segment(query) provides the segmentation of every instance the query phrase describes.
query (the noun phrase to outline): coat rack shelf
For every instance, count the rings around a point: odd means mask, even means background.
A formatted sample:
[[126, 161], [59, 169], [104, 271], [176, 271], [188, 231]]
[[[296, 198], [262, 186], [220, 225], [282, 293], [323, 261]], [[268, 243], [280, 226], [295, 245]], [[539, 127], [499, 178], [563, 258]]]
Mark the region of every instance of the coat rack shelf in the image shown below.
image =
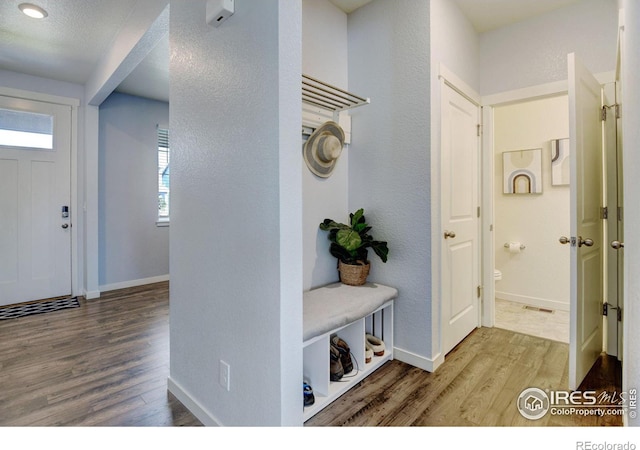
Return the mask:
[[303, 74], [302, 77], [302, 101], [311, 105], [326, 109], [333, 112], [339, 112], [365, 105], [370, 103], [370, 99], [361, 97], [311, 77]]
[[302, 74], [303, 129], [302, 130], [303, 135], [309, 135], [320, 125], [328, 120], [332, 120], [340, 124], [345, 132], [346, 138], [345, 142], [349, 144], [351, 126], [350, 117], [342, 112], [355, 108], [366, 105], [370, 103], [370, 99], [359, 96], [304, 74]]

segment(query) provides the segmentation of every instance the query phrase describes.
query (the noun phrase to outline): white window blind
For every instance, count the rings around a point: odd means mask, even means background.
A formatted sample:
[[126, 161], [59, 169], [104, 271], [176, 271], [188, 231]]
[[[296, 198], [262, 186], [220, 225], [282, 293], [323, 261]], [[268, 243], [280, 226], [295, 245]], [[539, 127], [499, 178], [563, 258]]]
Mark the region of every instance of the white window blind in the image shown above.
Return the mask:
[[158, 220], [165, 221], [169, 220], [170, 202], [170, 163], [169, 134], [169, 130], [160, 128], [157, 129], [158, 150]]

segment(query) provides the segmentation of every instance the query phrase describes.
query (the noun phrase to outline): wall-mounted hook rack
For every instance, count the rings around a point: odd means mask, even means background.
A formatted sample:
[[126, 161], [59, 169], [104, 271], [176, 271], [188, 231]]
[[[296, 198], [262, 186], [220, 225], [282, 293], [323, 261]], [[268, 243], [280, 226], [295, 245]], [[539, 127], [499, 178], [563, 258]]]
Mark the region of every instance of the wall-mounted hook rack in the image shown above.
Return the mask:
[[328, 120], [332, 120], [340, 124], [344, 130], [346, 137], [345, 142], [350, 144], [350, 136], [351, 124], [349, 116], [341, 112], [369, 104], [371, 99], [356, 95], [304, 74], [302, 74], [302, 83], [303, 123], [302, 133], [309, 136], [317, 127]]
[[302, 77], [302, 101], [306, 103], [326, 109], [335, 112], [343, 111], [365, 105], [370, 103], [370, 99], [361, 97], [311, 77], [303, 74]]

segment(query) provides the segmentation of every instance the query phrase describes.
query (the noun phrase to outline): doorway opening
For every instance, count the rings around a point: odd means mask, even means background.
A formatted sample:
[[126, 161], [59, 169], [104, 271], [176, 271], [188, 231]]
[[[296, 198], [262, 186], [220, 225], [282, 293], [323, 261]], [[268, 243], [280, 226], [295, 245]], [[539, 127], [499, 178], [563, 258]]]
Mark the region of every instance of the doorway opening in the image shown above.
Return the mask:
[[[492, 219], [485, 228], [493, 231], [485, 236], [485, 247], [492, 258], [484, 259], [484, 267], [494, 269], [500, 274], [487, 291], [486, 301], [483, 307], [483, 325], [508, 328], [501, 322], [500, 309], [502, 300], [514, 301], [537, 308], [537, 313], [543, 313], [547, 310], [560, 311], [566, 310], [569, 318], [569, 341], [572, 357], [569, 362], [570, 368], [570, 386], [577, 387], [584, 374], [595, 368], [589, 361], [599, 356], [616, 359], [618, 342], [621, 338], [621, 333], [615, 325], [615, 312], [603, 319], [603, 297], [596, 294], [603, 291], [602, 286], [598, 287], [597, 279], [616, 283], [617, 274], [611, 275], [606, 268], [617, 267], [621, 265], [593, 265], [600, 259], [588, 254], [591, 247], [606, 250], [613, 235], [606, 230], [619, 230], [620, 215], [614, 213], [620, 206], [613, 208], [613, 214], [607, 215], [606, 204], [611, 202], [604, 199], [606, 191], [598, 193], [594, 186], [603, 186], [602, 178], [612, 181], [615, 187], [621, 177], [619, 162], [619, 153], [615, 130], [620, 121], [614, 120], [608, 124], [592, 117], [598, 114], [599, 105], [612, 103], [609, 109], [614, 109], [615, 100], [607, 100], [606, 95], [601, 99], [600, 93], [587, 108], [579, 109], [589, 115], [575, 118], [576, 107], [571, 108], [571, 93], [569, 97], [569, 108], [559, 105], [566, 105], [566, 85], [559, 83], [531, 89], [532, 95], [527, 96], [520, 91], [509, 98], [509, 94], [486, 98], [483, 110], [483, 120], [485, 132], [484, 146], [487, 150], [484, 165], [485, 181], [483, 185], [485, 205], [490, 205]], [[557, 137], [547, 136], [543, 145], [530, 141], [519, 144], [513, 140], [523, 139], [521, 130], [517, 125], [518, 108], [524, 109], [536, 102], [549, 102], [558, 101], [555, 109], [550, 107], [551, 103], [540, 109], [547, 115], [554, 116], [554, 110], [568, 112], [569, 123], [582, 123], [581, 129], [592, 130], [599, 129], [604, 133], [597, 138], [576, 133], [574, 125], [569, 125], [571, 144], [568, 148], [577, 155], [583, 155], [585, 143], [597, 143], [598, 150], [590, 144], [589, 163], [593, 165], [585, 172], [585, 166], [575, 165], [583, 171], [572, 178], [571, 183], [581, 186], [582, 201], [572, 197], [573, 187], [569, 189], [569, 202], [565, 203], [570, 217], [569, 225], [601, 222], [600, 230], [583, 231], [555, 229], [548, 237], [542, 232], [550, 226], [556, 226], [557, 219], [563, 214], [542, 212], [537, 209], [537, 203], [545, 204], [540, 200], [548, 193], [561, 192], [564, 183], [552, 181], [554, 159], [563, 159], [557, 153], [561, 133], [556, 130]], [[533, 194], [508, 194], [504, 184], [505, 152], [519, 152], [538, 148], [543, 155], [540, 172], [543, 178], [543, 190], [535, 199]], [[540, 298], [518, 298], [513, 296], [512, 283], [505, 283], [506, 278], [512, 276], [514, 267], [519, 269], [539, 284], [538, 289], [551, 287], [554, 282], [562, 288], [561, 280], [566, 280], [565, 288], [570, 290], [568, 307], [556, 302], [539, 302]], [[534, 247], [542, 245], [535, 237], [531, 238], [523, 234], [503, 234], [510, 231], [500, 221], [515, 211], [517, 216], [526, 216], [531, 210], [538, 215], [523, 222], [527, 225], [534, 223], [539, 236], [551, 246], [549, 251], [541, 251], [544, 256], [534, 269], [525, 269], [517, 265], [536, 256], [526, 253]], [[562, 269], [577, 263], [572, 259], [570, 264], [562, 264], [562, 255], [552, 255], [552, 251], [569, 253], [571, 257], [590, 264], [590, 274], [601, 274], [578, 277], [582, 284], [569, 281], [576, 276], [576, 270], [571, 268], [569, 276], [561, 274]], [[538, 334], [542, 328], [524, 320], [510, 328], [522, 333]], [[591, 341], [589, 357], [583, 358], [577, 350], [587, 348], [570, 336], [585, 336]], [[600, 322], [601, 335], [572, 330], [573, 326], [595, 325]], [[609, 73], [592, 80], [595, 86], [605, 87], [609, 83], [614, 84]], [[500, 117], [505, 111], [508, 116], [508, 129], [501, 138]], [[533, 124], [544, 119], [529, 111], [525, 115], [527, 124]], [[615, 310], [620, 295], [614, 296], [609, 301], [605, 293], [604, 302], [612, 302]], [[589, 220], [581, 219], [570, 215], [582, 212], [589, 213]], [[551, 268], [553, 274], [542, 277], [538, 275], [543, 268]], [[484, 282], [488, 283], [489, 273], [494, 271], [484, 270]], [[523, 212], [521, 204], [527, 201], [527, 213]], [[551, 336], [541, 336], [554, 340], [567, 341]], [[526, 287], [526, 282], [520, 280], [518, 287]], [[608, 164], [605, 160], [613, 155], [613, 162]], [[573, 302], [575, 298], [582, 302], [576, 307]], [[583, 120], [587, 117], [589, 125], [585, 128]], [[608, 127], [614, 130], [613, 136], [607, 132]], [[582, 319], [585, 314], [589, 314], [588, 322]], [[563, 120], [556, 117], [554, 126]], [[601, 88], [593, 87], [592, 91], [600, 92]], [[593, 199], [602, 202], [595, 206]], [[521, 148], [507, 148], [510, 144]], [[596, 239], [582, 239], [594, 235]], [[578, 267], [577, 274], [585, 273]], [[536, 333], [532, 333], [527, 327], [533, 328]], [[510, 204], [504, 202], [505, 197], [509, 199]], [[568, 238], [567, 232], [576, 237]], [[547, 323], [557, 322], [546, 319]], [[576, 205], [584, 205], [578, 210]], [[616, 198], [615, 188], [612, 194]], [[615, 261], [615, 256], [609, 259]]]
[[[568, 96], [564, 92], [556, 95], [494, 106], [493, 146], [494, 166], [494, 239], [495, 275], [495, 327], [506, 329], [562, 342], [569, 344], [569, 302], [570, 298], [569, 267], [569, 247], [558, 243], [559, 236], [569, 236], [569, 166], [568, 151], [563, 144], [568, 141], [569, 131]], [[527, 177], [529, 189], [521, 189], [510, 181], [514, 174]]]

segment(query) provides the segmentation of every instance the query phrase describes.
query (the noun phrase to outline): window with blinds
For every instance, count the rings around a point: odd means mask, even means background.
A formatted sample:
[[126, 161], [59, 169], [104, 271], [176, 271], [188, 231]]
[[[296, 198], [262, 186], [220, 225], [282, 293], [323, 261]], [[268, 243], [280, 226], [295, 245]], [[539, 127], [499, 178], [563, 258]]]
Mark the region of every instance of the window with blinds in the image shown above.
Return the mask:
[[170, 201], [170, 163], [169, 132], [167, 129], [158, 128], [157, 132], [158, 148], [158, 217], [160, 221], [169, 221]]

